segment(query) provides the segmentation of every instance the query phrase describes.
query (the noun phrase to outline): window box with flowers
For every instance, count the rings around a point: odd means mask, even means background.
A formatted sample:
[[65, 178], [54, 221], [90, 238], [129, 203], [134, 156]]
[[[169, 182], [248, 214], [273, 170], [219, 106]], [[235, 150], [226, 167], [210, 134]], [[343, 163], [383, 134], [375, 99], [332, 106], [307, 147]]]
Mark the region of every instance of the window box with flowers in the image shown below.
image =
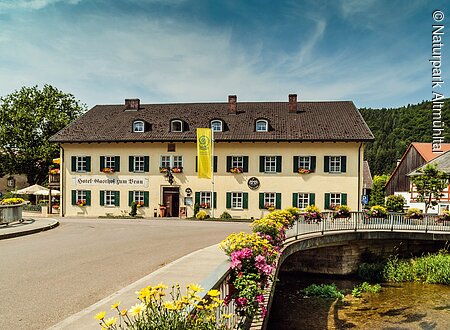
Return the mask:
[[368, 210], [365, 211], [366, 213], [365, 217], [371, 219], [385, 219], [387, 216], [387, 210], [385, 207], [378, 205], [374, 205], [376, 206], [373, 206]]
[[411, 219], [422, 220], [423, 218], [423, 214], [421, 210], [417, 208], [409, 208], [405, 216], [407, 219]]
[[86, 200], [78, 200], [76, 203], [76, 205], [81, 207], [86, 206], [87, 203]]
[[160, 167], [159, 169], [160, 173], [166, 173], [170, 170], [168, 168], [164, 167]]
[[351, 217], [351, 213], [350, 208], [346, 205], [339, 205], [341, 206], [337, 206], [334, 210], [337, 211], [333, 214], [333, 218], [335, 219], [340, 218], [349, 218]]
[[60, 169], [58, 168], [54, 168], [50, 169], [49, 173], [52, 174], [58, 174], [60, 173]]
[[201, 203], [200, 206], [200, 208], [205, 209], [209, 209], [210, 207], [210, 203]]
[[139, 208], [144, 207], [144, 205], [145, 207], [144, 202], [134, 202], [136, 203], [136, 207]]
[[171, 169], [171, 172], [174, 173], [183, 173], [183, 167], [175, 167]]
[[310, 169], [302, 168], [298, 168], [297, 172], [300, 174], [306, 174], [313, 173], [314, 171]]
[[102, 172], [107, 174], [111, 174], [114, 173], [114, 168], [113, 168], [106, 167], [102, 169]]
[[243, 168], [239, 167], [234, 167], [230, 169], [230, 173], [237, 174], [243, 173]]
[[275, 205], [271, 203], [266, 203], [264, 206], [264, 208], [270, 211], [274, 211], [275, 209]]
[[308, 223], [319, 223], [322, 219], [322, 214], [319, 208], [314, 205], [308, 205], [304, 210], [304, 214], [303, 212], [305, 222]]
[[445, 209], [439, 217], [438, 216], [437, 222], [439, 223], [443, 223], [445, 221], [450, 221], [450, 211], [446, 210]]

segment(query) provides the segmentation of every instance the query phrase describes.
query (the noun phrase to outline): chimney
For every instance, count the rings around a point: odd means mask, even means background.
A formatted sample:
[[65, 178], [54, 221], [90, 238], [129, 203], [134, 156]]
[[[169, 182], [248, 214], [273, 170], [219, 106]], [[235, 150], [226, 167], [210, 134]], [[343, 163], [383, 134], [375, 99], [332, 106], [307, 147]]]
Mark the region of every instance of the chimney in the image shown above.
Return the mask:
[[289, 113], [296, 113], [298, 109], [297, 106], [297, 94], [289, 94]]
[[229, 95], [228, 98], [228, 113], [231, 114], [237, 114], [237, 96], [235, 95]]
[[140, 106], [140, 99], [125, 99], [125, 110], [139, 110]]

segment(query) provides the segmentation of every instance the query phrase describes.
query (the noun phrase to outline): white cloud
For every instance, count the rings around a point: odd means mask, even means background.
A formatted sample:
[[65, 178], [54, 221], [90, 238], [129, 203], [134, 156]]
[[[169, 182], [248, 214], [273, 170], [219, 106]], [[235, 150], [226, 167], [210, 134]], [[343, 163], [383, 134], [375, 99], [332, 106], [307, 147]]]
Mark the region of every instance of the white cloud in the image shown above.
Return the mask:
[[23, 9], [34, 10], [41, 9], [46, 7], [60, 2], [64, 2], [72, 5], [76, 5], [83, 0], [0, 0], [0, 10]]

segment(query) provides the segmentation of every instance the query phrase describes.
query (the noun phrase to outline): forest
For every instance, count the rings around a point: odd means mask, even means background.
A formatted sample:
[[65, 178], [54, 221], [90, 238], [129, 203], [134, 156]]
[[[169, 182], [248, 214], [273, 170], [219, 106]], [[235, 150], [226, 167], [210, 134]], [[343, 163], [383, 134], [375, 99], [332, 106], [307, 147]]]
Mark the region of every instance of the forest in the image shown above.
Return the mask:
[[[372, 175], [390, 174], [396, 165], [396, 161], [401, 158], [406, 149], [411, 142], [432, 142], [432, 102], [428, 101], [415, 105], [409, 105], [398, 108], [381, 109], [363, 108], [359, 109], [362, 115], [375, 137], [375, 141], [366, 145], [365, 152], [365, 158], [370, 164]], [[444, 105], [441, 112], [442, 117], [441, 122], [445, 123], [444, 138], [445, 142], [450, 143], [450, 129], [446, 126], [450, 124], [450, 98], [444, 99]]]

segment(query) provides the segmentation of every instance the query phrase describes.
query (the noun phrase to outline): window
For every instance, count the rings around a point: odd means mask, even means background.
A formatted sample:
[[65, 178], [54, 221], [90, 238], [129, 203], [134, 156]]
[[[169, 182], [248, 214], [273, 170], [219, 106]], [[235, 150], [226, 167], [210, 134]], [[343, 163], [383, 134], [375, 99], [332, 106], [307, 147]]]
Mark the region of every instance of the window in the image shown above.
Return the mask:
[[83, 206], [90, 206], [91, 204], [90, 199], [91, 201], [91, 191], [87, 190], [72, 190], [72, 205]]
[[310, 170], [311, 168], [311, 157], [307, 156], [299, 156], [298, 159], [298, 167], [302, 169], [305, 169]]
[[115, 206], [116, 204], [115, 196], [116, 196], [115, 192], [113, 191], [105, 191], [105, 196], [104, 205], [107, 206]]
[[87, 157], [83, 156], [76, 156], [76, 172], [87, 172]]
[[303, 209], [310, 205], [309, 193], [298, 193], [298, 199], [297, 204], [298, 206], [296, 207]]
[[182, 168], [183, 166], [183, 160], [182, 156], [173, 156], [173, 167], [176, 168]]
[[170, 168], [171, 166], [171, 156], [161, 156], [161, 166], [159, 167], [164, 168]]
[[76, 204], [86, 203], [87, 197], [87, 191], [83, 190], [77, 190], [76, 193]]
[[210, 208], [211, 206], [211, 192], [209, 191], [204, 191], [200, 192], [200, 207], [205, 208]]
[[11, 178], [8, 178], [7, 181], [7, 186], [10, 187], [15, 187], [15, 180], [12, 176]]
[[271, 193], [264, 193], [264, 206], [265, 208], [274, 207], [276, 206], [276, 193], [275, 193], [269, 192]]
[[223, 125], [221, 120], [215, 120], [211, 121], [211, 128], [213, 132], [222, 132], [223, 130]]
[[257, 120], [256, 123], [256, 131], [259, 132], [267, 132], [268, 130], [268, 124], [267, 120]]
[[134, 191], [133, 194], [133, 199], [137, 204], [144, 205], [144, 191]]
[[183, 132], [183, 122], [180, 120], [173, 120], [171, 123], [171, 132]]
[[234, 209], [243, 209], [243, 193], [239, 192], [234, 192], [232, 193], [231, 194], [231, 208]]
[[265, 156], [264, 167], [264, 172], [267, 173], [275, 173], [277, 168], [276, 156]]
[[144, 132], [145, 128], [145, 125], [143, 121], [134, 121], [133, 124], [133, 132]]
[[161, 160], [160, 167], [163, 168], [183, 168], [183, 156], [175, 156], [163, 155], [162, 157], [161, 155]]
[[105, 156], [105, 168], [113, 169], [114, 171], [115, 167], [115, 156]]
[[231, 163], [231, 167], [234, 168], [238, 168], [243, 169], [244, 165], [244, 157], [242, 156], [232, 156]]
[[144, 172], [145, 170], [145, 165], [144, 167], [145, 161], [145, 157], [143, 156], [134, 156], [134, 172]]
[[339, 193], [330, 193], [330, 205], [333, 206], [337, 206], [341, 205], [341, 194]]
[[330, 156], [329, 161], [330, 163], [329, 168], [329, 172], [335, 172], [333, 173], [341, 172], [341, 157], [339, 156]]
[[174, 143], [169, 143], [167, 147], [167, 151], [170, 152], [175, 152], [176, 150], [176, 144]]

